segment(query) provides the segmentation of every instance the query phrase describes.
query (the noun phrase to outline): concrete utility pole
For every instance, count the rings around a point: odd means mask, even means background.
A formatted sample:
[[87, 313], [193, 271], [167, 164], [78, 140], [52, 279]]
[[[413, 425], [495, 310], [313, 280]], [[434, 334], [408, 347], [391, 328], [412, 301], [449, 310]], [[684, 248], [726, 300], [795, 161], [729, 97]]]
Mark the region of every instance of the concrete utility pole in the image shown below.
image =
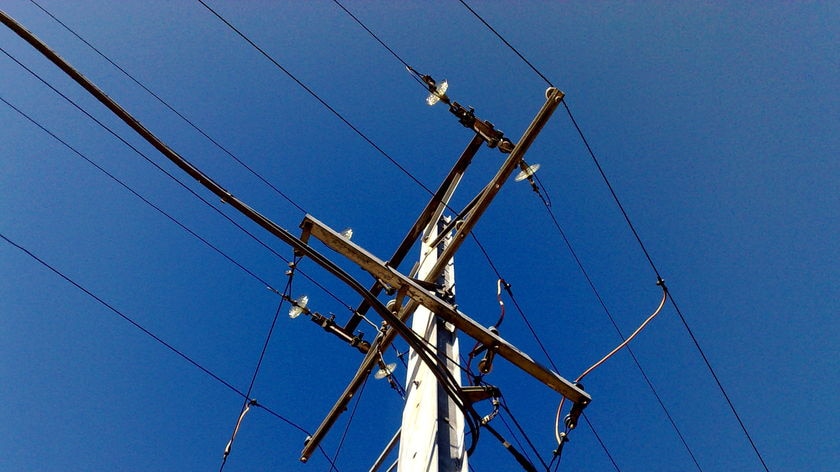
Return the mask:
[[[415, 351], [410, 350], [406, 386], [407, 397], [403, 412], [398, 465], [398, 472], [420, 471], [465, 472], [469, 469], [464, 444], [464, 415], [432, 373], [430, 368], [421, 361]], [[444, 366], [461, 386], [461, 378], [458, 366], [454, 361], [459, 360], [459, 346], [455, 327], [436, 315], [426, 307], [420, 306], [414, 313], [412, 320], [412, 330], [436, 349], [438, 364]], [[445, 218], [431, 223], [421, 246], [421, 262], [417, 276], [424, 279], [437, 262], [438, 257], [450, 240], [451, 234], [446, 234], [437, 246], [429, 245], [438, 239], [438, 231], [442, 231], [449, 220]], [[454, 258], [450, 260], [438, 282], [442, 289], [442, 299], [454, 305], [455, 290], [454, 271]]]

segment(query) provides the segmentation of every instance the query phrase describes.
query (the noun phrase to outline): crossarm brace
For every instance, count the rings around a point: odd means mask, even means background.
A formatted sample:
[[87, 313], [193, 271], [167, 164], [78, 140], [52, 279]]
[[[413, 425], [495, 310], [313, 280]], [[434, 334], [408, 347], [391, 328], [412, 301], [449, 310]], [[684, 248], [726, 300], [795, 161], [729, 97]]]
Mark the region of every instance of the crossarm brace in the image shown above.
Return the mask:
[[588, 403], [591, 399], [587, 393], [549, 369], [537, 363], [527, 355], [508, 342], [441, 299], [433, 292], [423, 287], [412, 279], [389, 267], [382, 261], [311, 216], [307, 215], [302, 225], [313, 236], [330, 248], [343, 255], [377, 278], [382, 280], [398, 290], [404, 290], [406, 295], [456, 327], [466, 334], [484, 345], [497, 347], [499, 355], [575, 403]]

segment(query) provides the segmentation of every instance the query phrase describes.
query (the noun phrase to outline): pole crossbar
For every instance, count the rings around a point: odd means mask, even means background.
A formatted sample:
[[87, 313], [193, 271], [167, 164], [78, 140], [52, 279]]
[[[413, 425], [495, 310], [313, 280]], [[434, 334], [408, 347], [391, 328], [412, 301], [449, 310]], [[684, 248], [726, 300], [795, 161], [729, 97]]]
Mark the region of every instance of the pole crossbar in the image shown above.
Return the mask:
[[499, 336], [440, 298], [432, 291], [424, 287], [412, 279], [398, 272], [376, 257], [308, 214], [302, 225], [307, 232], [330, 248], [343, 255], [366, 271], [398, 290], [404, 290], [407, 296], [453, 325], [458, 329], [482, 344], [491, 348], [499, 355], [573, 402], [586, 405], [591, 401], [591, 397], [581, 389], [551, 370], [537, 363], [529, 356]]

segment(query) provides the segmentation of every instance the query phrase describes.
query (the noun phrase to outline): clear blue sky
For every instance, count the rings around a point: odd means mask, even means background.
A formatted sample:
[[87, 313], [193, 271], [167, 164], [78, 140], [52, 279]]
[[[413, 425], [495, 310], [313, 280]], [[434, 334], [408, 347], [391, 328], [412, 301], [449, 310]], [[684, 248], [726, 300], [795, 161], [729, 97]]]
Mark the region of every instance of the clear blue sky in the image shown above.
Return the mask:
[[[840, 8], [836, 2], [475, 2], [474, 8], [560, 89], [689, 324], [771, 470], [834, 470], [840, 461], [838, 401], [840, 177]], [[0, 240], [0, 470], [217, 470], [243, 399], [10, 244]], [[200, 4], [193, 2], [38, 2], [309, 212], [338, 230], [352, 226], [356, 242], [386, 260], [429, 198], [422, 188]], [[246, 390], [279, 300], [264, 284], [215, 252], [7, 106], [0, 102], [0, 231], [239, 390]], [[430, 107], [403, 65], [331, 1], [311, 2], [214, 2], [210, 4], [426, 186], [434, 189], [471, 137], [442, 106]], [[540, 201], [527, 184], [508, 183], [475, 231], [563, 376], [572, 379], [621, 341]], [[413, 68], [450, 82], [450, 96], [517, 140], [541, 105], [546, 83], [458, 2], [347, 2], [346, 6]], [[555, 215], [620, 329], [628, 334], [655, 308], [661, 294], [654, 274], [562, 107], [526, 156], [536, 163]], [[0, 95], [274, 288], [284, 288], [286, 263], [217, 214], [8, 58], [0, 54]], [[764, 470], [672, 306], [630, 345], [704, 471]], [[249, 173], [29, 1], [9, 0], [1, 8], [38, 35], [178, 152], [249, 204], [295, 234], [304, 214]], [[281, 313], [251, 396], [307, 431], [315, 429], [359, 365], [361, 356], [302, 317], [292, 320]], [[587, 377], [588, 417], [621, 471], [698, 470], [627, 352], [622, 352]], [[0, 46], [285, 258], [292, 251], [185, 176], [11, 31], [1, 28]], [[319, 453], [305, 466], [297, 461], [305, 434], [258, 408], [246, 416], [225, 470], [329, 470], [328, 461]], [[402, 401], [384, 382], [370, 379], [335, 465], [342, 471], [366, 470], [399, 425]], [[554, 448], [553, 417], [560, 396], [500, 361], [486, 380], [500, 387], [515, 417], [544, 457]], [[459, 309], [487, 325], [497, 319], [496, 275], [474, 243], [466, 243], [455, 259]], [[342, 301], [297, 276], [293, 295], [308, 294], [313, 309], [344, 321], [359, 298], [308, 260], [300, 268]], [[586, 424], [573, 431], [560, 470], [615, 470]], [[503, 155], [486, 148], [479, 153], [454, 201], [463, 206], [494, 173]], [[485, 432], [471, 461], [475, 471], [517, 470], [516, 462]], [[508, 313], [500, 333], [540, 362], [549, 363], [507, 297]], [[344, 414], [323, 445], [333, 457], [350, 415]], [[370, 279], [336, 253], [329, 256], [368, 285]], [[513, 440], [499, 418], [495, 426]]]

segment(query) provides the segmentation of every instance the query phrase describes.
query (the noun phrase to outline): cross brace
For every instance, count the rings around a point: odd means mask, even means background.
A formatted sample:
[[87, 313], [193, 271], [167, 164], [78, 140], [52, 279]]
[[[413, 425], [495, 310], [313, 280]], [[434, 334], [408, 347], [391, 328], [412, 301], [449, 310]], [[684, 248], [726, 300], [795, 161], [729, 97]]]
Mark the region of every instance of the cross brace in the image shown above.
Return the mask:
[[469, 336], [493, 350], [499, 355], [575, 403], [588, 404], [592, 398], [580, 388], [534, 360], [498, 335], [483, 326], [438, 297], [434, 292], [424, 287], [416, 281], [398, 272], [376, 257], [311, 216], [307, 215], [301, 225], [304, 229], [304, 235], [302, 239], [307, 240], [306, 233], [316, 238], [335, 251], [345, 256], [378, 279], [386, 283], [427, 308]]

